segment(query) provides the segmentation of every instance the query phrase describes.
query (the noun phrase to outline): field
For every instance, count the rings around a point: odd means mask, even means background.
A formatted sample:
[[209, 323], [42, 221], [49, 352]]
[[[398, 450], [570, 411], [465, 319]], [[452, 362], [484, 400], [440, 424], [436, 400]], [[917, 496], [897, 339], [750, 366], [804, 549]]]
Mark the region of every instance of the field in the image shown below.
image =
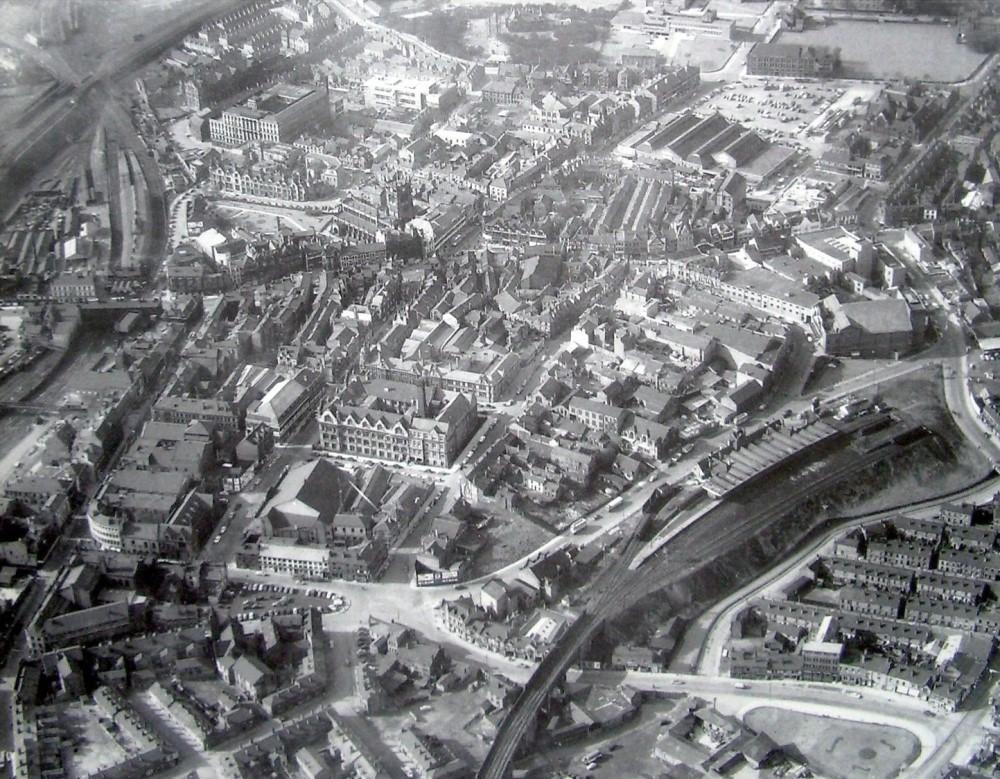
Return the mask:
[[855, 78], [896, 79], [907, 78], [947, 82], [959, 81], [969, 77], [986, 56], [958, 43], [954, 27], [944, 25], [905, 23], [882, 23], [862, 21], [838, 20], [825, 27], [798, 32], [782, 31], [776, 40], [781, 43], [840, 47], [845, 77]]
[[769, 707], [761, 707], [748, 712], [744, 719], [745, 724], [754, 730], [765, 732], [781, 746], [793, 745], [815, 772], [831, 779], [850, 779], [861, 776], [871, 779], [888, 779], [895, 776], [919, 754], [919, 744], [914, 736], [900, 728], [835, 719]]
[[727, 40], [703, 36], [685, 37], [676, 38], [672, 60], [673, 64], [680, 66], [689, 64], [699, 66], [703, 71], [710, 72], [723, 68], [736, 50], [737, 45]]

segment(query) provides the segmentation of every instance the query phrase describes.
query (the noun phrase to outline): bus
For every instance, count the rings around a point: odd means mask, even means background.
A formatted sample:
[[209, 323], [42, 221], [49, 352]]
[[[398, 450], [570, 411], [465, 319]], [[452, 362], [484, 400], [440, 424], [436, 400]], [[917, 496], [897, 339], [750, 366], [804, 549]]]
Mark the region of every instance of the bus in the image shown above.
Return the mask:
[[587, 521], [584, 517], [575, 521], [571, 524], [569, 529], [572, 534], [578, 534], [582, 532], [586, 527]]

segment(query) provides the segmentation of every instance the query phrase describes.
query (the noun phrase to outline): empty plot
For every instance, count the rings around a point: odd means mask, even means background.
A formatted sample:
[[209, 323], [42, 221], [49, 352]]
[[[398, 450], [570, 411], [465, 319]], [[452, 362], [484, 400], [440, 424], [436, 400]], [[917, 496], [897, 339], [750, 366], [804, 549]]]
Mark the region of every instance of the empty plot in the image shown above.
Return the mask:
[[837, 719], [770, 707], [761, 707], [751, 711], [743, 718], [749, 727], [759, 732], [764, 732], [782, 747], [795, 747], [817, 773], [836, 779], [856, 779], [861, 776], [870, 779], [887, 779], [898, 775], [902, 769], [911, 763], [919, 753], [919, 743], [915, 736], [900, 728], [869, 723]]

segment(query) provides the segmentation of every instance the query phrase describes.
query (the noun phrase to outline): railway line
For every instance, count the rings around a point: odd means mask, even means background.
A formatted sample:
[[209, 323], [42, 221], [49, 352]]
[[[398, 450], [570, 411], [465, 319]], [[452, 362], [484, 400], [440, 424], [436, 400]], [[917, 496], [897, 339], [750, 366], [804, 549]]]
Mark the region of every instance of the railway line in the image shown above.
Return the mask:
[[643, 598], [689, 576], [711, 561], [734, 551], [756, 534], [798, 506], [805, 500], [867, 469], [902, 449], [894, 445], [862, 453], [845, 450], [840, 461], [830, 466], [827, 472], [811, 476], [808, 472], [815, 462], [805, 464], [787, 477], [791, 488], [780, 490], [772, 489], [756, 505], [727, 500], [673, 537], [666, 546], [635, 570], [629, 570], [629, 563], [642, 546], [639, 537], [642, 525], [637, 526], [619, 557], [595, 581], [591, 599], [584, 613], [537, 668], [502, 724], [492, 746], [477, 775], [477, 779], [501, 779], [505, 776], [521, 742], [554, 684], [569, 667], [587, 641], [605, 620], [623, 612]]
[[[6, 211], [14, 206], [37, 174], [45, 170], [55, 156], [53, 152], [77, 141], [77, 136], [87, 134], [102, 111], [114, 83], [126, 77], [165, 51], [187, 33], [197, 29], [208, 20], [244, 4], [247, 0], [211, 0], [202, 7], [152, 31], [140, 42], [109, 50], [93, 73], [81, 79], [73, 68], [60, 56], [57, 48], [45, 49], [25, 48], [25, 53], [53, 72], [62, 84], [22, 119], [0, 149], [0, 173], [8, 184], [0, 201], [0, 209]], [[138, 140], [129, 118], [127, 123], [132, 135], [121, 139], [123, 144], [133, 149]], [[152, 193], [158, 173], [155, 180], [147, 179]], [[156, 209], [155, 195], [151, 195], [151, 208]]]
[[566, 633], [558, 645], [546, 655], [503, 722], [487, 756], [477, 775], [477, 779], [503, 779], [524, 736], [556, 680], [566, 671], [607, 616], [612, 600], [635, 576], [635, 572], [629, 570], [628, 564], [641, 545], [640, 537], [641, 523], [634, 530], [628, 542], [611, 565], [603, 570], [594, 584], [592, 602]]

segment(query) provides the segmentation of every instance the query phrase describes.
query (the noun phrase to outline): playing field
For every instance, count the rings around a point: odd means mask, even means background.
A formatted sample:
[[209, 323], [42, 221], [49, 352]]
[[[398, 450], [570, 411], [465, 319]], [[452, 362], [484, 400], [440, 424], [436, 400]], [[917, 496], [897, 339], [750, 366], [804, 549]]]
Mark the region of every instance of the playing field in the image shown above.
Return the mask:
[[818, 774], [835, 779], [892, 779], [914, 760], [919, 753], [919, 743], [913, 735], [906, 731], [895, 727], [837, 719], [770, 707], [763, 707], [751, 710], [744, 718], [745, 724], [756, 731], [763, 731], [782, 747], [794, 747]]
[[921, 23], [881, 23], [869, 21], [837, 20], [827, 26], [806, 30], [802, 32], [782, 31], [777, 38], [779, 43], [840, 47], [844, 76], [857, 78], [900, 79], [909, 78], [949, 82], [958, 81], [969, 77], [986, 56], [958, 42], [956, 27]]

